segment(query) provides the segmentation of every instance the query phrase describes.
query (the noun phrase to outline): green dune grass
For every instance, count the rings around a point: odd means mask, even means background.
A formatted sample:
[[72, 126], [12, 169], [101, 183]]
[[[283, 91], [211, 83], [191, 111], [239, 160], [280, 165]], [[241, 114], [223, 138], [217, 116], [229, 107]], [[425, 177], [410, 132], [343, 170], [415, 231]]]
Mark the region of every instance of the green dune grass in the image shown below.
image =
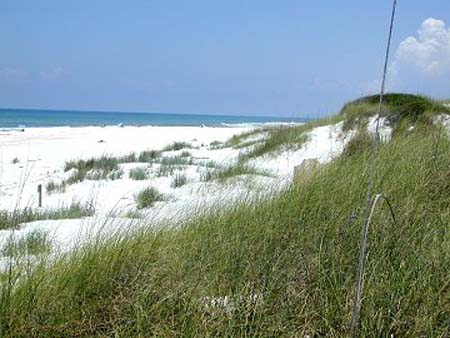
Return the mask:
[[[242, 201], [230, 209], [217, 208], [204, 215], [187, 220], [180, 227], [144, 228], [146, 229], [80, 248], [51, 262], [43, 261], [36, 266], [17, 262], [0, 280], [0, 336], [15, 337], [348, 337], [365, 203], [370, 156], [368, 134], [359, 134], [353, 144], [349, 144], [341, 157], [317, 169], [308, 180], [298, 179], [286, 190], [268, 199]], [[450, 139], [443, 129], [422, 119], [406, 119], [416, 127], [411, 131], [401, 127], [391, 141], [379, 145], [374, 192], [386, 195], [392, 204], [396, 219], [395, 225], [387, 205], [379, 205], [370, 228], [359, 337], [445, 337], [450, 334]], [[284, 141], [295, 130], [301, 135], [309, 128], [325, 123], [320, 121], [310, 125], [274, 131], [272, 138], [285, 130]], [[328, 121], [346, 121], [342, 114]]]

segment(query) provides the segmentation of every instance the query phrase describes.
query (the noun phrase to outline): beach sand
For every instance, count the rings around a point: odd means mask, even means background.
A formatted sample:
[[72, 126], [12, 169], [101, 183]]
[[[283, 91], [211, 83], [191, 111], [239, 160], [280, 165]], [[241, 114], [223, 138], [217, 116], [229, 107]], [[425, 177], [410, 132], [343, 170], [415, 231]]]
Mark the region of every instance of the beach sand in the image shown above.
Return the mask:
[[[63, 178], [63, 167], [66, 160], [83, 159], [105, 155], [125, 155], [131, 152], [139, 152], [145, 150], [157, 150], [176, 141], [187, 142], [196, 147], [207, 146], [213, 141], [225, 141], [235, 134], [250, 130], [244, 127], [228, 128], [174, 127], [114, 127], [81, 127], [77, 128], [65, 127], [39, 128], [30, 128], [22, 132], [14, 131], [0, 131], [0, 209], [10, 210], [15, 207], [27, 207], [35, 201], [37, 184], [45, 184], [50, 178]], [[18, 163], [13, 163], [17, 159]]]
[[[39, 210], [53, 210], [77, 202], [82, 205], [91, 204], [96, 209], [93, 216], [76, 219], [42, 220], [20, 225], [16, 230], [0, 230], [0, 248], [13, 238], [22, 238], [35, 231], [45, 232], [51, 239], [53, 249], [66, 251], [80, 244], [86, 243], [99, 236], [146, 226], [172, 226], [186, 221], [192, 216], [216, 208], [218, 212], [246, 199], [263, 198], [288, 187], [293, 178], [294, 168], [305, 160], [314, 159], [323, 164], [339, 155], [350, 138], [342, 135], [342, 123], [315, 128], [308, 133], [307, 141], [298, 149], [281, 149], [275, 153], [250, 160], [248, 164], [269, 175], [241, 175], [224, 183], [214, 180], [205, 182], [201, 176], [208, 170], [207, 165], [211, 161], [223, 168], [237, 163], [240, 153], [246, 149], [229, 147], [210, 147], [212, 141], [225, 142], [235, 135], [251, 130], [252, 126], [228, 127], [79, 127], [30, 128], [23, 131], [0, 131], [0, 154], [1, 158], [0, 179], [0, 210], [10, 211], [27, 207]], [[75, 184], [68, 185], [64, 192], [47, 193], [44, 188], [48, 182], [61, 182], [70, 176], [71, 172], [64, 172], [64, 165], [67, 160], [85, 159], [107, 155], [117, 156], [147, 150], [159, 150], [174, 142], [189, 142], [190, 148], [174, 151], [165, 151], [162, 157], [178, 156], [188, 150], [193, 161], [170, 175], [157, 175], [162, 163], [129, 163], [119, 164], [124, 177], [114, 180], [85, 180]], [[136, 194], [148, 187], [157, 188], [164, 196], [164, 201], [156, 202], [150, 209], [136, 210]], [[143, 167], [152, 174], [146, 180], [134, 180], [129, 177], [130, 169]], [[188, 183], [178, 188], [172, 185], [176, 173], [186, 177]], [[246, 143], [262, 142], [267, 133], [261, 132], [248, 138]], [[43, 208], [37, 208], [38, 198], [37, 187], [40, 183], [43, 188]], [[139, 212], [144, 219], [129, 218], [130, 212]]]

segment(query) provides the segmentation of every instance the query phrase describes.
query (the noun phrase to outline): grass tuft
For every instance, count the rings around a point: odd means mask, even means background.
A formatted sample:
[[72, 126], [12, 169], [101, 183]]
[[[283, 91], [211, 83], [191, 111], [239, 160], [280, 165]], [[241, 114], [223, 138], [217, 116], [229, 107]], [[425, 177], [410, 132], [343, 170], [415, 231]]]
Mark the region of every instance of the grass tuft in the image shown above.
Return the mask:
[[177, 188], [183, 186], [187, 184], [187, 178], [185, 174], [183, 174], [177, 173], [172, 180], [171, 185], [172, 188]]
[[149, 174], [147, 172], [145, 168], [132, 168], [129, 173], [129, 177], [134, 180], [146, 180], [149, 178]]
[[159, 192], [156, 188], [152, 187], [148, 187], [141, 191], [137, 194], [135, 200], [136, 198], [137, 207], [138, 209], [142, 209], [152, 207], [155, 202], [164, 200], [164, 195]]
[[95, 211], [93, 205], [89, 204], [83, 205], [77, 202], [70, 203], [70, 205], [54, 209], [40, 210], [36, 210], [31, 208], [27, 208], [13, 211], [14, 212], [0, 211], [0, 229], [6, 229], [17, 228], [18, 225], [39, 220], [48, 220], [71, 219], [81, 218], [94, 215]]
[[163, 151], [176, 151], [189, 148], [193, 148], [192, 147], [189, 143], [185, 142], [175, 142], [171, 144], [170, 144], [163, 148]]
[[1, 256], [13, 257], [29, 255], [36, 255], [49, 254], [51, 247], [51, 242], [49, 238], [47, 233], [40, 230], [34, 230], [18, 240], [10, 239], [2, 249], [0, 252]]
[[53, 181], [51, 181], [46, 184], [46, 190], [47, 194], [60, 193], [64, 193], [66, 190], [66, 182], [64, 181], [60, 182], [62, 183], [57, 183]]
[[223, 182], [231, 178], [243, 175], [248, 175], [271, 176], [270, 174], [264, 171], [255, 168], [251, 166], [240, 163], [227, 167], [223, 168], [216, 168], [208, 170], [202, 178], [203, 181], [207, 181], [216, 180]]

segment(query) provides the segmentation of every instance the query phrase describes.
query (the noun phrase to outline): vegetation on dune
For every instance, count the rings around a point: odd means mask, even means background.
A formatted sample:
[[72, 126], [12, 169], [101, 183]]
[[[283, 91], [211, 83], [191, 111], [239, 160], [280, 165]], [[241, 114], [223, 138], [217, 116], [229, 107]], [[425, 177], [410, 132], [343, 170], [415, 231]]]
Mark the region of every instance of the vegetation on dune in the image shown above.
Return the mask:
[[[389, 123], [395, 127], [399, 125], [405, 120], [410, 123], [421, 122], [432, 123], [428, 120], [432, 116], [441, 113], [450, 113], [450, 108], [446, 107], [440, 102], [430, 98], [418, 95], [394, 93], [391, 93], [384, 96], [381, 114], [386, 117]], [[367, 96], [346, 104], [342, 109], [340, 113], [344, 118], [344, 130], [352, 129], [360, 123], [364, 123], [364, 120], [379, 113], [379, 95], [373, 95]]]
[[74, 202], [69, 205], [53, 209], [40, 210], [28, 208], [17, 210], [11, 212], [7, 211], [0, 211], [0, 229], [6, 229], [15, 228], [20, 224], [40, 220], [72, 219], [85, 217], [93, 215], [95, 211], [94, 206], [90, 204], [83, 205], [78, 202]]
[[177, 173], [173, 178], [171, 183], [171, 187], [173, 188], [177, 188], [185, 185], [186, 183], [187, 185], [187, 177], [185, 174]]
[[[268, 200], [246, 200], [228, 209], [218, 209], [186, 221], [181, 227], [150, 227], [86, 246], [51, 263], [43, 261], [32, 267], [18, 264], [0, 279], [0, 336], [15, 337], [339, 337], [348, 337], [360, 243], [369, 174], [371, 137], [359, 121], [371, 115], [366, 111], [376, 105], [376, 99], [369, 97], [348, 104], [338, 116], [299, 126], [271, 129], [260, 143], [252, 145], [259, 156], [302, 144], [308, 131], [315, 127], [343, 121], [357, 128], [356, 136], [347, 145], [342, 156], [314, 171], [308, 180], [299, 179], [288, 189]], [[431, 114], [443, 112], [433, 104], [416, 115], [402, 112], [405, 96], [393, 96], [386, 99], [386, 108], [401, 117], [396, 122], [397, 134], [391, 141], [378, 144], [374, 191], [388, 197], [395, 214], [395, 224], [388, 206], [379, 205], [372, 220], [369, 236], [359, 337], [447, 337], [450, 333], [450, 228], [450, 140], [444, 130], [427, 121]], [[242, 159], [235, 166], [211, 171], [211, 178], [224, 179], [239, 175], [256, 173]], [[146, 188], [135, 197], [139, 210], [150, 207], [164, 196], [154, 188]], [[179, 158], [159, 161], [167, 167], [178, 165]], [[414, 121], [416, 128], [407, 132], [400, 126]], [[365, 110], [358, 116], [352, 109], [358, 105]], [[426, 107], [419, 99], [412, 107]], [[142, 217], [139, 211], [129, 217]]]
[[271, 174], [267, 172], [245, 164], [241, 162], [234, 165], [226, 167], [221, 167], [210, 169], [206, 173], [202, 178], [203, 181], [207, 181], [216, 180], [223, 182], [231, 178], [243, 175], [252, 175], [267, 176], [271, 176]]
[[257, 128], [235, 135], [225, 143], [225, 146], [232, 147], [238, 149], [250, 146], [259, 142], [264, 136], [271, 128]]
[[[147, 163], [151, 164], [157, 162], [161, 155], [161, 151], [152, 150], [149, 150], [138, 153], [133, 152], [127, 155], [118, 157], [110, 156], [103, 156], [96, 158], [92, 158], [85, 160], [74, 160], [66, 162], [64, 167], [64, 171], [74, 170], [72, 175], [61, 183], [61, 185], [68, 185], [81, 182], [86, 179], [95, 180], [110, 179], [112, 180], [121, 178], [123, 175], [123, 170], [119, 168], [119, 165], [125, 163]], [[56, 186], [51, 186], [49, 192], [56, 191], [58, 190]], [[56, 188], [53, 191], [52, 188]]]
[[[123, 170], [118, 165], [128, 163], [146, 163], [151, 164], [160, 162], [162, 168], [157, 176], [165, 176], [169, 174], [173, 174], [174, 168], [179, 165], [189, 165], [193, 163], [191, 152], [183, 151], [179, 156], [161, 157], [162, 151], [149, 150], [138, 153], [133, 152], [124, 156], [103, 156], [96, 158], [92, 158], [85, 160], [74, 160], [66, 162], [64, 167], [64, 171], [73, 170], [73, 173], [66, 179], [58, 184], [54, 182], [48, 182], [47, 189], [47, 193], [64, 192], [67, 185], [75, 184], [84, 181], [85, 179], [94, 180], [101, 180], [108, 179], [112, 180], [122, 178], [123, 174]], [[179, 150], [187, 148], [191, 148], [190, 144], [182, 142], [175, 142], [164, 148], [164, 151], [175, 150]], [[143, 180], [148, 178], [148, 173], [143, 173], [141, 169], [133, 169], [130, 173], [130, 178], [138, 180]]]
[[152, 187], [148, 187], [138, 193], [135, 198], [136, 200], [136, 205], [138, 209], [142, 209], [152, 207], [155, 202], [164, 200], [164, 195], [157, 190], [156, 188]]
[[158, 177], [173, 175], [175, 171], [183, 168], [188, 165], [193, 165], [193, 160], [189, 152], [184, 152], [181, 154], [176, 156], [164, 157], [160, 158], [160, 165], [157, 174]]
[[26, 255], [36, 255], [47, 254], [50, 252], [51, 244], [48, 234], [40, 230], [34, 230], [18, 240], [13, 237], [9, 239], [0, 251], [1, 256], [15, 257], [19, 256], [20, 257]]
[[55, 181], [50, 181], [45, 185], [47, 194], [51, 194], [56, 192], [58, 193], [62, 193], [66, 191], [66, 181], [63, 181], [59, 183], [53, 182]]
[[138, 158], [138, 162], [146, 162], [151, 163], [161, 157], [161, 152], [159, 151], [154, 150], [150, 150], [148, 151], [144, 151], [140, 153], [137, 157]]
[[[300, 125], [272, 127], [264, 130], [265, 136], [259, 140], [252, 143], [248, 151], [243, 152], [240, 158], [241, 161], [245, 161], [249, 159], [263, 156], [269, 154], [273, 154], [279, 151], [288, 149], [291, 150], [299, 149], [308, 139], [308, 132], [317, 127], [338, 123], [343, 119], [339, 116], [333, 116], [308, 122]], [[255, 131], [251, 133], [257, 133]]]
[[193, 148], [192, 147], [189, 143], [185, 142], [180, 142], [178, 141], [171, 144], [170, 144], [163, 148], [163, 151], [176, 151], [189, 148]]
[[224, 148], [227, 145], [225, 144], [224, 143], [217, 140], [210, 142], [209, 147], [212, 150]]
[[[0, 300], [0, 329], [5, 336], [64, 337], [148, 336], [169, 337], [213, 337], [295, 337], [316, 336], [347, 337], [350, 318], [368, 175], [367, 165], [370, 155], [365, 146], [319, 169], [308, 181], [298, 181], [287, 191], [271, 200], [237, 205], [231, 210], [213, 213], [191, 220], [180, 229], [148, 230], [112, 240], [106, 244], [87, 247], [51, 265], [43, 264], [36, 269], [8, 278], [17, 284], [3, 283]], [[377, 173], [374, 192], [383, 192], [390, 199], [396, 216], [396, 225], [392, 221], [389, 210], [382, 206], [377, 209], [369, 236], [369, 252], [365, 276], [363, 305], [361, 314], [360, 337], [438, 337], [448, 335], [448, 321], [450, 317], [450, 290], [447, 286], [450, 276], [450, 232], [450, 187], [448, 178], [450, 162], [450, 141], [435, 128], [424, 127], [380, 145], [378, 150]]]
[[134, 168], [129, 171], [129, 177], [134, 180], [145, 180], [149, 178], [149, 174], [148, 174], [146, 169], [144, 168]]
[[118, 159], [111, 156], [103, 156], [98, 158], [93, 158], [86, 160], [69, 161], [65, 163], [64, 171], [68, 171], [72, 169], [75, 169], [83, 175], [85, 176], [89, 171], [94, 170], [102, 171], [108, 173], [114, 170], [118, 169]]

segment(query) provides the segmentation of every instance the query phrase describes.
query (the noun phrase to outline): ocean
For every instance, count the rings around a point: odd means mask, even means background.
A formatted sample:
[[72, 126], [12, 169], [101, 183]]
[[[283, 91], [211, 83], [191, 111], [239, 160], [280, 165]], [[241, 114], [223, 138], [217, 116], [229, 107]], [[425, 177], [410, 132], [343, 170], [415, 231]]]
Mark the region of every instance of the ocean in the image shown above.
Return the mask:
[[121, 124], [135, 126], [151, 125], [160, 126], [194, 126], [198, 125], [215, 126], [231, 125], [254, 124], [302, 122], [306, 120], [302, 118], [271, 117], [212, 115], [179, 114], [116, 112], [78, 111], [56, 110], [4, 109], [0, 109], [0, 128], [35, 127], [45, 127], [68, 126], [74, 127], [89, 126], [117, 125]]

